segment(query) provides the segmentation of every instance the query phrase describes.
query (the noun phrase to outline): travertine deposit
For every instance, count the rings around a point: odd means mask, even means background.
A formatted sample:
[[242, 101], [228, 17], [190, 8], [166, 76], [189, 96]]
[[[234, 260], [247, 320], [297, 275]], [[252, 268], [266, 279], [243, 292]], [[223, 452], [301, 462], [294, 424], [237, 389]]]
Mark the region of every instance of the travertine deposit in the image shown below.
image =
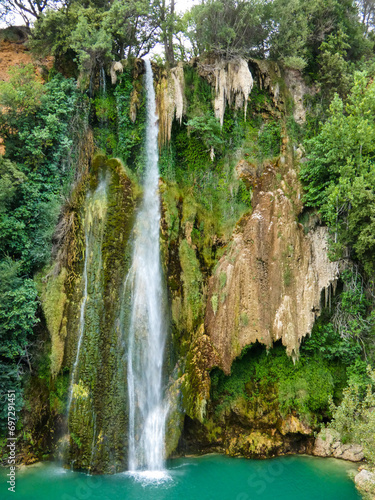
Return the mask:
[[253, 168], [243, 160], [238, 167], [239, 175], [246, 178], [253, 186], [253, 212], [239, 223], [229, 249], [221, 259], [209, 283], [208, 301], [205, 323], [206, 331], [220, 359], [219, 367], [229, 375], [232, 362], [241, 352], [245, 346], [258, 342], [270, 347], [280, 338], [289, 355], [298, 356], [301, 339], [310, 333], [315, 320], [321, 311], [321, 292], [335, 286], [338, 275], [338, 263], [330, 261], [327, 254], [327, 229], [318, 225], [305, 234], [305, 229], [296, 219], [302, 207], [299, 182], [294, 168], [283, 165], [282, 160], [276, 164], [268, 164], [262, 175], [258, 176]]

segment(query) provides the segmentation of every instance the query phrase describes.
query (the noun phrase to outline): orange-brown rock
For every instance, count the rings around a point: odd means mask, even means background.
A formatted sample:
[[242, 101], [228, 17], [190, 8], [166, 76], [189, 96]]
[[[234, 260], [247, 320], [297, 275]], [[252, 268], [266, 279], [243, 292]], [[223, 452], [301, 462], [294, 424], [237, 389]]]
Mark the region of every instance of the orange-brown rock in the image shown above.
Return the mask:
[[281, 339], [289, 355], [298, 355], [301, 338], [310, 333], [316, 317], [320, 314], [322, 292], [336, 282], [338, 273], [338, 264], [330, 261], [327, 254], [327, 231], [325, 227], [317, 227], [306, 234], [303, 227], [295, 218], [302, 209], [301, 198], [301, 189], [295, 168], [285, 166], [293, 162], [282, 157], [277, 165], [268, 164], [261, 176], [256, 176], [250, 164], [246, 167], [243, 161], [237, 171], [244, 176], [248, 175], [248, 180], [254, 187], [252, 202], [253, 212], [240, 221], [227, 251], [219, 262], [215, 273], [209, 280], [208, 299], [205, 322], [205, 329], [219, 357], [218, 365], [226, 374], [230, 373], [232, 361], [239, 355], [244, 347], [259, 342], [271, 347], [274, 341]]
[[[14, 66], [23, 65], [33, 63], [38, 73], [41, 73], [40, 67], [44, 66], [50, 69], [53, 63], [53, 57], [48, 57], [40, 61], [35, 61], [32, 57], [30, 52], [27, 47], [26, 43], [27, 37], [26, 28], [22, 28], [13, 27], [6, 30], [0, 30], [0, 81], [8, 81], [10, 77], [8, 73], [9, 69]], [[1, 32], [10, 31], [15, 41], [11, 41], [1, 38]], [[3, 144], [3, 140], [0, 136], [0, 155], [5, 154], [5, 148]]]

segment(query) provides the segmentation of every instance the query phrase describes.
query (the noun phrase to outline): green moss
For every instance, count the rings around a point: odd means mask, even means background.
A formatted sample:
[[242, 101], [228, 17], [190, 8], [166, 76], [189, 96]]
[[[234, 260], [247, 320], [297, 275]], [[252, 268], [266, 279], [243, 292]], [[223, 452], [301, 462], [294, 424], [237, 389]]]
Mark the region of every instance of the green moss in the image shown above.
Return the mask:
[[[145, 122], [145, 96], [141, 83], [140, 76], [137, 81], [133, 79], [133, 73], [130, 67], [126, 67], [120, 76], [114, 94], [116, 102], [117, 113], [117, 132], [118, 140], [115, 154], [121, 158], [126, 165], [133, 171], [137, 170], [141, 172], [143, 168], [143, 159], [142, 146], [144, 142]], [[131, 96], [134, 89], [140, 97], [137, 120], [133, 123], [130, 116], [131, 104]]]
[[292, 277], [292, 272], [290, 267], [289, 264], [286, 264], [283, 276], [284, 285], [287, 287], [291, 285], [293, 276]]
[[227, 280], [227, 276], [225, 272], [220, 272], [219, 279], [219, 284], [221, 289], [222, 289], [226, 286]]
[[52, 270], [47, 282], [43, 283], [40, 276], [37, 280], [40, 288], [42, 288], [41, 294], [42, 300], [42, 305], [51, 339], [51, 355], [50, 372], [54, 378], [61, 369], [64, 353], [66, 330], [66, 325], [64, 321], [64, 314], [67, 298], [65, 287], [65, 283], [67, 278], [67, 271], [64, 267], [56, 278]]
[[[285, 348], [279, 345], [268, 351], [263, 347], [257, 345], [252, 348], [245, 349], [241, 357], [232, 364], [231, 376], [226, 376], [218, 368], [211, 371], [211, 396], [217, 417], [235, 405], [241, 400], [245, 402], [246, 412], [254, 412], [254, 419], [256, 414], [256, 406], [261, 403], [266, 411], [267, 406], [276, 408], [278, 414], [284, 417], [294, 411], [303, 419], [309, 423], [321, 421], [324, 416], [329, 414], [329, 399], [336, 394], [336, 390], [346, 381], [345, 368], [339, 363], [326, 361], [317, 353], [307, 356], [303, 355], [295, 365], [292, 360], [286, 353]], [[278, 419], [276, 415], [274, 422]]]
[[[133, 225], [135, 203], [139, 190], [135, 182], [130, 179], [126, 169], [118, 159], [107, 160], [103, 154], [95, 157], [89, 188], [92, 196], [85, 197], [82, 212], [83, 228], [86, 232], [82, 239], [89, 241], [87, 268], [88, 274], [88, 299], [85, 310], [85, 325], [76, 375], [69, 424], [71, 435], [68, 461], [74, 460], [75, 466], [99, 472], [113, 472], [124, 468], [126, 461], [125, 454], [128, 424], [126, 415], [127, 399], [123, 382], [126, 378], [126, 366], [123, 362], [124, 345], [121, 339], [121, 329], [127, 314], [127, 303], [122, 301], [123, 293], [123, 284], [130, 266], [131, 248], [129, 241]], [[70, 289], [69, 304], [67, 315], [68, 338], [67, 363], [70, 368], [75, 360], [83, 286], [81, 279], [77, 278]], [[100, 192], [96, 192], [100, 180], [107, 179], [107, 188]], [[53, 401], [57, 408], [60, 399], [53, 394]], [[80, 262], [80, 275], [83, 270], [83, 261]]]
[[203, 311], [203, 301], [202, 282], [203, 280], [198, 260], [193, 249], [189, 245], [185, 239], [180, 243], [179, 250], [179, 255], [182, 271], [182, 277], [184, 293], [184, 298], [186, 314], [186, 322], [188, 330], [191, 330], [197, 323]]
[[211, 303], [214, 314], [216, 315], [216, 314], [218, 307], [218, 296], [214, 294], [211, 298]]
[[240, 316], [240, 321], [242, 326], [247, 326], [249, 324], [249, 320], [248, 316], [246, 312], [242, 312]]

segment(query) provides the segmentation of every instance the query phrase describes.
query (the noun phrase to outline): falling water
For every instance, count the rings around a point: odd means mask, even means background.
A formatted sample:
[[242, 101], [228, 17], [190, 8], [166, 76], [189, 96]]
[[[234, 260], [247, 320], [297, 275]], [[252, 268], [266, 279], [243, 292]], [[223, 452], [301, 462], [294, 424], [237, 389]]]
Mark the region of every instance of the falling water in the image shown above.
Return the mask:
[[100, 68], [99, 79], [100, 92], [103, 97], [106, 97], [106, 77], [104, 67], [103, 69], [103, 66]]
[[144, 181], [144, 196], [135, 224], [132, 266], [127, 279], [128, 286], [131, 290], [131, 310], [128, 355], [129, 430], [129, 471], [146, 471], [152, 477], [159, 477], [164, 467], [164, 443], [166, 412], [166, 407], [163, 401], [162, 372], [165, 337], [165, 328], [162, 317], [162, 278], [159, 247], [160, 204], [158, 192], [158, 130], [152, 69], [149, 61], [145, 61], [146, 71], [147, 111], [146, 144], [146, 165]]
[[[107, 178], [101, 180], [96, 190], [93, 194], [89, 192], [86, 199], [84, 226], [85, 238], [85, 256], [83, 274], [83, 295], [80, 310], [78, 340], [75, 360], [72, 369], [67, 408], [68, 420], [74, 395], [74, 389], [77, 382], [77, 374], [78, 370], [82, 344], [85, 332], [87, 303], [89, 295], [88, 291], [89, 285], [89, 274], [94, 276], [94, 283], [99, 281], [97, 274], [101, 272], [102, 263], [101, 262], [101, 241], [103, 237], [104, 225], [104, 221], [107, 208], [106, 192], [107, 184]], [[90, 269], [90, 261], [96, 260], [97, 264], [94, 269]], [[99, 243], [97, 241], [99, 235]]]
[[85, 228], [85, 256], [83, 276], [84, 287], [83, 294], [83, 298], [81, 304], [80, 311], [79, 332], [77, 348], [76, 354], [75, 361], [73, 365], [68, 398], [67, 413], [68, 417], [69, 417], [73, 396], [74, 383], [75, 383], [78, 364], [85, 325], [85, 314], [86, 306], [88, 295], [88, 276], [87, 269], [88, 265], [89, 245], [89, 241], [87, 228]]

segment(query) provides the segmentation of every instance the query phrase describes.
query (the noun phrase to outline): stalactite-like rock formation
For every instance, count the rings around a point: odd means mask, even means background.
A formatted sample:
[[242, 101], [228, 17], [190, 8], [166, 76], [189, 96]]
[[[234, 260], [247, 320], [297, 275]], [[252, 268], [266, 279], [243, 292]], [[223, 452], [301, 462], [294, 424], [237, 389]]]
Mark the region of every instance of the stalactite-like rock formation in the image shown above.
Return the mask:
[[229, 375], [232, 362], [241, 352], [245, 346], [258, 342], [271, 347], [274, 341], [281, 339], [289, 355], [298, 355], [301, 338], [310, 333], [316, 317], [321, 313], [321, 292], [334, 284], [338, 276], [338, 264], [329, 261], [327, 253], [327, 230], [323, 227], [317, 227], [306, 234], [302, 225], [295, 220], [302, 207], [300, 200], [300, 187], [295, 170], [291, 168], [285, 172], [282, 182], [276, 180], [277, 172], [282, 170], [282, 166], [269, 164], [262, 176], [251, 175], [251, 165], [245, 167], [242, 161], [241, 172], [254, 187], [252, 214], [243, 218], [236, 229], [229, 250], [221, 259], [214, 275], [210, 278], [205, 326], [212, 343], [220, 358], [219, 367]]
[[[247, 63], [244, 59], [238, 58], [230, 61], [219, 60], [198, 62], [198, 74], [209, 82], [213, 90], [213, 103], [215, 115], [222, 127], [226, 105], [232, 106], [236, 109], [243, 109], [246, 117], [248, 99], [253, 86], [253, 79]], [[184, 71], [182, 63], [163, 74], [159, 80], [157, 91], [157, 104], [159, 120], [159, 144], [164, 144], [170, 140], [173, 120], [175, 119], [181, 124], [186, 111], [186, 103], [184, 93]]]
[[171, 139], [171, 133], [173, 120], [176, 119], [181, 125], [182, 118], [186, 111], [186, 104], [184, 94], [184, 74], [183, 65], [179, 64], [177, 67], [173, 68], [167, 73], [163, 74], [159, 81], [157, 88], [157, 109], [159, 120], [159, 144], [164, 144]]
[[246, 115], [248, 99], [253, 86], [253, 79], [247, 63], [244, 59], [238, 58], [230, 61], [220, 60], [210, 61], [202, 63], [198, 63], [198, 73], [203, 77], [212, 85], [215, 90], [214, 105], [215, 117], [220, 120], [221, 127], [223, 124], [224, 116], [226, 105], [232, 106], [236, 109], [244, 108], [245, 117]]

